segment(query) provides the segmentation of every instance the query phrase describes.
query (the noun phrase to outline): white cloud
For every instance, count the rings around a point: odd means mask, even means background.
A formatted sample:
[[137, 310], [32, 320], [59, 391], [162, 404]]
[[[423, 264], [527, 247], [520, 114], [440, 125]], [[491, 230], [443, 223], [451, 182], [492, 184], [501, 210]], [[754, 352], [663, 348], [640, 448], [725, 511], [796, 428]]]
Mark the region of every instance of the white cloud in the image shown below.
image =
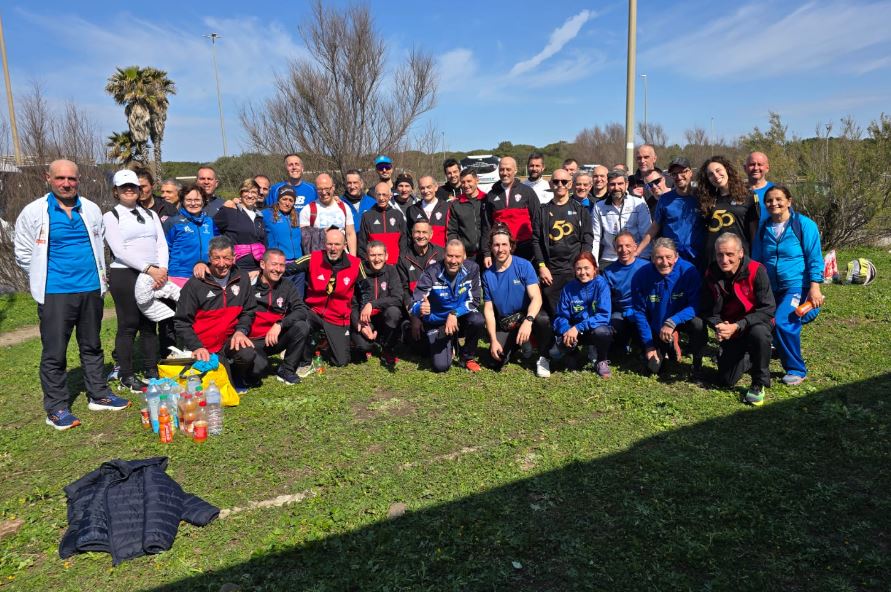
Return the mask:
[[516, 63], [512, 68], [509, 75], [514, 77], [534, 69], [547, 59], [558, 53], [565, 45], [576, 37], [584, 24], [595, 16], [594, 12], [586, 9], [571, 17], [561, 26], [554, 30], [551, 34], [548, 43], [538, 54], [527, 60]]
[[448, 92], [457, 86], [461, 87], [462, 91], [472, 83], [477, 72], [478, 66], [472, 50], [464, 48], [457, 48], [440, 55], [437, 59], [437, 66], [439, 77], [439, 92]]
[[[851, 71], [851, 58], [859, 52], [891, 43], [891, 31], [886, 27], [864, 25], [884, 22], [891, 11], [891, 2], [884, 0], [879, 2], [809, 2], [786, 14], [782, 14], [783, 3], [766, 4], [751, 3], [740, 8], [734, 14], [718, 19], [704, 27], [692, 26], [689, 34], [668, 36], [641, 54], [641, 62], [662, 63], [696, 78], [725, 78], [743, 75], [749, 78], [761, 78], [785, 75], [831, 67], [841, 67]], [[682, 23], [687, 15], [675, 15]]]

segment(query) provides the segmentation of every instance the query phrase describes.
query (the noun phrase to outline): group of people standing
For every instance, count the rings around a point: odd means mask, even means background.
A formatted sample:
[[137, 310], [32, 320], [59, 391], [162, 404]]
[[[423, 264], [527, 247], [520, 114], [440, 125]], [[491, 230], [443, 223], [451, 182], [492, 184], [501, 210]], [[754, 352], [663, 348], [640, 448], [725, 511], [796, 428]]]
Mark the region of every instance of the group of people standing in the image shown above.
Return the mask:
[[[611, 377], [610, 360], [628, 356], [636, 343], [647, 371], [656, 374], [683, 356], [679, 333], [686, 333], [694, 378], [701, 379], [703, 353], [711, 326], [719, 343], [718, 381], [732, 386], [748, 371], [753, 379], [745, 401], [760, 405], [770, 380], [767, 370], [773, 342], [786, 372], [783, 383], [797, 385], [807, 374], [800, 346], [801, 319], [795, 309], [806, 299], [821, 307], [822, 259], [817, 225], [793, 209], [790, 190], [766, 182], [767, 157], [755, 152], [747, 159], [748, 184], [722, 156], [706, 160], [695, 176], [688, 160], [676, 158], [668, 167], [672, 188], [656, 164], [654, 148], [644, 145], [636, 153], [639, 168], [632, 176], [619, 168], [575, 172], [569, 161], [542, 184], [543, 157], [530, 155], [527, 181], [520, 183], [514, 158], [501, 158], [498, 181], [487, 194], [478, 189], [478, 174], [450, 159], [442, 166], [446, 182], [440, 186], [431, 175], [415, 179], [406, 172], [393, 177], [393, 161], [383, 154], [374, 161], [379, 180], [366, 194], [359, 170], [345, 171], [344, 193], [337, 195], [331, 175], [320, 173], [311, 184], [303, 179], [303, 161], [294, 153], [285, 157], [286, 180], [274, 185], [262, 174], [242, 182], [236, 200], [218, 198], [216, 171], [202, 166], [191, 188], [166, 180], [156, 198], [150, 174], [123, 170], [113, 175], [115, 206], [106, 214], [79, 193], [77, 164], [63, 160], [52, 162], [47, 173], [50, 191], [24, 208], [16, 224], [15, 259], [28, 274], [39, 312], [43, 347], [40, 373], [48, 424], [61, 430], [80, 424], [69, 409], [64, 352], [75, 327], [91, 410], [120, 410], [130, 404], [109, 389], [110, 378], [136, 393], [145, 386], [134, 368], [134, 340], [139, 334], [145, 378], [156, 376], [158, 358], [175, 342], [203, 361], [216, 354], [241, 390], [256, 386], [270, 370], [270, 356], [283, 352], [275, 377], [287, 385], [297, 384], [313, 370], [313, 354], [320, 349], [335, 367], [367, 359], [379, 348], [381, 364], [395, 371], [399, 344], [428, 353], [434, 372], [448, 371], [455, 359], [470, 372], [479, 372], [478, 341], [487, 333], [493, 367], [501, 368], [514, 356], [535, 360], [535, 374], [548, 378], [553, 363], [573, 368], [579, 347], [599, 377]], [[106, 377], [99, 335], [104, 291], [110, 286], [118, 320], [112, 376]], [[113, 255], [106, 273], [104, 241]]]

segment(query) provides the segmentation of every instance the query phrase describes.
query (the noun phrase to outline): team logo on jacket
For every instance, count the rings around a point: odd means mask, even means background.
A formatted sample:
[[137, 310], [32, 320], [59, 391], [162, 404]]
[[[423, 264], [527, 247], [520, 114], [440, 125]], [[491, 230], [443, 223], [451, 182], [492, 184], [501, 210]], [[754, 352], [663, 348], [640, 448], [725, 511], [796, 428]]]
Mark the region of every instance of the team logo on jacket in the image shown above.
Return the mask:
[[396, 223], [396, 219], [392, 217], [389, 220], [389, 221], [391, 225], [395, 225]]
[[387, 290], [387, 282], [381, 282], [381, 290]]
[[521, 200], [521, 196], [520, 194], [516, 194], [514, 197], [515, 202], [519, 202]]
[[257, 299], [261, 299], [262, 298], [262, 294], [260, 292], [258, 292], [254, 294]]
[[233, 295], [236, 296], [238, 295], [240, 291], [240, 287], [238, 285], [234, 285], [231, 289]]
[[435, 215], [436, 219], [439, 220], [442, 218], [442, 213], [440, 212], [436, 212]]
[[324, 281], [325, 279], [323, 274], [319, 274], [316, 279], [319, 281]]
[[186, 233], [192, 233], [194, 232], [191, 227], [187, 226], [186, 225], [183, 229], [183, 232]]
[[350, 282], [350, 278], [348, 277], [344, 277], [343, 280], [344, 285], [347, 286], [348, 286]]
[[374, 221], [374, 225], [380, 225], [380, 220], [375, 219], [377, 220]]
[[206, 298], [213, 298], [215, 295], [213, 291], [211, 290], [210, 289], [206, 296]]
[[276, 305], [278, 308], [282, 308], [284, 303], [284, 301], [283, 297], [280, 297], [276, 299]]
[[410, 265], [409, 270], [410, 271], [414, 271], [416, 268], [415, 269], [414, 265]]

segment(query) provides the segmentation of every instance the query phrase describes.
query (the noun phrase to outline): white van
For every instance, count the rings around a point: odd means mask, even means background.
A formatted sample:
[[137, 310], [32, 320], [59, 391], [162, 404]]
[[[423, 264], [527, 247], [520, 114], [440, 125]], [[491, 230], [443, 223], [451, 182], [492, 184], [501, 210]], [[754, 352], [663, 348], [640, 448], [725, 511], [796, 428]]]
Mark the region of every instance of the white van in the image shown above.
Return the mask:
[[488, 193], [495, 182], [499, 181], [498, 168], [500, 161], [500, 157], [493, 155], [488, 154], [484, 155], [469, 155], [462, 159], [459, 164], [462, 170], [466, 168], [472, 168], [476, 170], [478, 177], [478, 186], [481, 191]]

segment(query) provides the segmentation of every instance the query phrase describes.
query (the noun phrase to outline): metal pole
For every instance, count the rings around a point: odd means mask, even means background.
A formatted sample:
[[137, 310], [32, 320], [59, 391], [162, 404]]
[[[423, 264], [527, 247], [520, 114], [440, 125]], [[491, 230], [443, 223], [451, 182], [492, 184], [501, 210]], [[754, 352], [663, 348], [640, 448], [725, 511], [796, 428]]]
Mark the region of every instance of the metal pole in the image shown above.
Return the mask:
[[[641, 74], [644, 84], [644, 128], [648, 133], [648, 78], [647, 74]], [[647, 142], [646, 138], [644, 141]]]
[[10, 121], [10, 125], [11, 133], [15, 155], [15, 161], [18, 166], [23, 165], [23, 160], [17, 130], [16, 120], [14, 108], [14, 104], [8, 65], [6, 49], [2, 26], [2, 18], [0, 18], [0, 53], [2, 53], [2, 62], [4, 74], [7, 98]]
[[626, 165], [629, 171], [633, 171], [634, 133], [634, 102], [636, 58], [636, 19], [637, 11], [636, 0], [629, 0], [628, 43], [626, 86], [626, 106], [625, 139]]
[[220, 120], [221, 134], [223, 149], [223, 155], [224, 157], [228, 156], [226, 137], [225, 133], [223, 109], [221, 96], [220, 83], [216, 57], [215, 45], [215, 41], [222, 37], [216, 33], [212, 33], [204, 36], [210, 38], [212, 43], [212, 55], [216, 81], [216, 86], [218, 102], [218, 107]]

